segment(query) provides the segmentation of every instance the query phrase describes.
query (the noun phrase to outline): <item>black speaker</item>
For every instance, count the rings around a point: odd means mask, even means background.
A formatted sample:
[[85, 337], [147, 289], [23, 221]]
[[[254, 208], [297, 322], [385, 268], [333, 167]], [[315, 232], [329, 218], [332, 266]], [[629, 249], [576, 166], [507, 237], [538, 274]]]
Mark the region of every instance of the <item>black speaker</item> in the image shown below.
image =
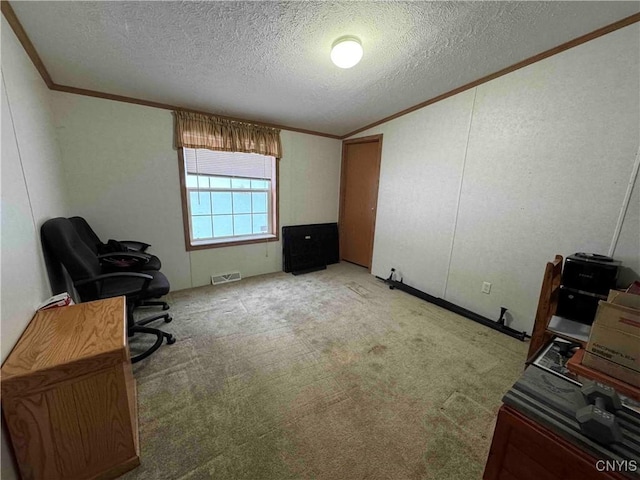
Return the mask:
[[607, 256], [590, 253], [575, 253], [565, 259], [562, 277], [562, 284], [560, 289], [556, 314], [565, 318], [589, 325], [593, 323], [600, 300], [606, 300], [609, 290], [615, 288], [620, 263]]
[[571, 289], [569, 289], [561, 285], [559, 293], [558, 304], [556, 314], [561, 317], [565, 318], [589, 325], [594, 321], [599, 302], [602, 298], [593, 294], [584, 293]]
[[615, 288], [620, 262], [615, 261], [611, 258], [595, 254], [577, 253], [566, 258], [562, 278], [562, 283], [565, 287], [600, 295], [607, 296], [610, 289]]

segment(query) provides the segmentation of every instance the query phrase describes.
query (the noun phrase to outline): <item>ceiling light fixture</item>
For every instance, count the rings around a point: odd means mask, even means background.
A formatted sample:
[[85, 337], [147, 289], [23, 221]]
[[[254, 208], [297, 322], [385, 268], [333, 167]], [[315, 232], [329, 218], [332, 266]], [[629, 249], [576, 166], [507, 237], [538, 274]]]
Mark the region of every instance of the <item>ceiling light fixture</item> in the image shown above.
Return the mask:
[[333, 43], [331, 51], [331, 59], [336, 66], [345, 69], [355, 66], [361, 59], [363, 55], [363, 49], [360, 41], [357, 37], [351, 36], [344, 36], [339, 38]]

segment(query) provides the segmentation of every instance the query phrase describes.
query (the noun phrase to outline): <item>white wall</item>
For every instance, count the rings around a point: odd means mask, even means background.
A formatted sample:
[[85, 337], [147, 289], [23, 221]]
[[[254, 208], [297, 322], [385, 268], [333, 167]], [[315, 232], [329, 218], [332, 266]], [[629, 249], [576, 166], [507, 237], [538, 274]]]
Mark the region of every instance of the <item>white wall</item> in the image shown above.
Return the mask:
[[[1, 91], [2, 117], [1, 184], [1, 306], [0, 310], [1, 358], [3, 362], [31, 319], [38, 304], [51, 295], [39, 239], [39, 228], [46, 219], [66, 214], [62, 170], [59, 161], [59, 152], [52, 120], [49, 91], [6, 22], [2, 16], [1, 41], [2, 78]], [[3, 433], [1, 442], [2, 460], [1, 475], [3, 479], [16, 478]]]
[[[52, 91], [58, 137], [67, 174], [70, 203], [73, 214], [85, 217], [103, 240], [110, 238], [140, 240], [152, 244], [152, 251], [162, 259], [163, 270], [175, 290], [208, 284], [212, 274], [239, 270], [244, 277], [281, 270], [281, 243], [257, 244], [186, 252], [184, 241], [177, 152], [173, 147], [173, 114], [165, 110]], [[284, 155], [280, 162], [280, 226], [337, 221], [341, 144], [338, 140], [284, 131], [281, 135]]]
[[[391, 267], [398, 269], [406, 283], [495, 319], [502, 304], [510, 309], [514, 328], [531, 330], [545, 263], [557, 253], [565, 255], [580, 251], [608, 254], [640, 141], [640, 25], [634, 24], [362, 133], [357, 136], [383, 133], [383, 152], [372, 273], [386, 277]], [[637, 269], [640, 253], [639, 209], [636, 189], [614, 255]], [[480, 293], [483, 280], [493, 283], [490, 295]]]
[[386, 277], [391, 267], [398, 268], [412, 286], [437, 296], [444, 296], [452, 238], [454, 232], [458, 193], [465, 154], [474, 92], [468, 91], [397, 119], [377, 129], [361, 134], [383, 133], [383, 147], [372, 273]]

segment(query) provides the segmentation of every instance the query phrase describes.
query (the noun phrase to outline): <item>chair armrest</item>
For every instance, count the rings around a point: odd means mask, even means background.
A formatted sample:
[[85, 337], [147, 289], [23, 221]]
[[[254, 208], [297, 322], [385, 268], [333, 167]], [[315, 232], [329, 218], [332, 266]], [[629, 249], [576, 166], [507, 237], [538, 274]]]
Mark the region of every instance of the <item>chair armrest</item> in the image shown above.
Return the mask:
[[98, 294], [99, 298], [108, 298], [102, 296], [102, 289], [104, 281], [107, 280], [121, 278], [132, 278], [139, 279], [140, 285], [127, 290], [124, 290], [118, 294], [127, 296], [143, 294], [147, 289], [149, 284], [153, 278], [151, 275], [135, 272], [115, 272], [113, 273], [108, 273], [85, 279], [74, 282], [74, 286], [78, 287], [94, 283], [98, 285]]
[[136, 259], [144, 262], [148, 262], [150, 256], [147, 254], [136, 252], [111, 252], [103, 254], [97, 256], [99, 260], [114, 258], [127, 258]]
[[143, 242], [127, 240], [128, 241], [119, 241], [120, 243], [121, 244], [131, 251], [138, 252], [145, 252], [151, 245]]

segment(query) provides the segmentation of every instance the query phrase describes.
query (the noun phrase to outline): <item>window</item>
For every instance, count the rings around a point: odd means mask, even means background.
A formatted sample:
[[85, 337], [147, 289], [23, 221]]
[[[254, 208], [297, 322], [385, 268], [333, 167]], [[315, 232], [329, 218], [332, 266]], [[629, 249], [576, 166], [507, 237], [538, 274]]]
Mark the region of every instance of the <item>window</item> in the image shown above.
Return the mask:
[[183, 200], [183, 211], [185, 215], [185, 239], [188, 250], [255, 242], [277, 240], [277, 161], [274, 157], [248, 153], [225, 152], [200, 149], [182, 148], [181, 153], [181, 160]]

